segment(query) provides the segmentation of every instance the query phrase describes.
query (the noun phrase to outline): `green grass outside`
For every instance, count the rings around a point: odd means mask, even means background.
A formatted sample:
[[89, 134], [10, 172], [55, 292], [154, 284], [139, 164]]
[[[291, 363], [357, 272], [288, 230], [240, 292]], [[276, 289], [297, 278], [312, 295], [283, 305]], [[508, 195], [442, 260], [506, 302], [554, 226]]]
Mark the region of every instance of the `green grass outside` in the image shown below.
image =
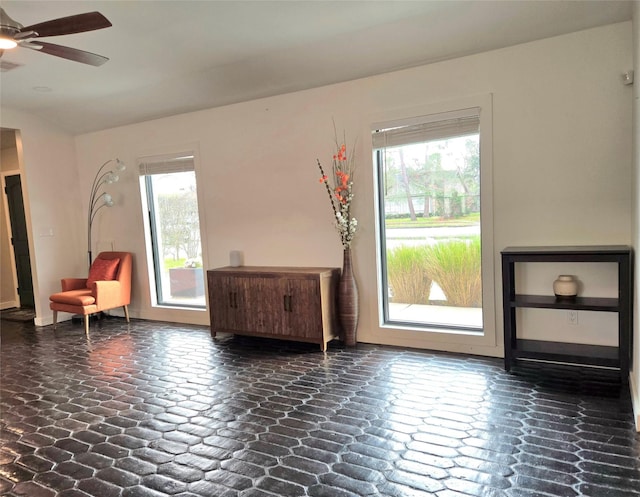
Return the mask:
[[462, 217], [454, 218], [430, 217], [421, 217], [413, 221], [408, 217], [404, 218], [399, 218], [385, 219], [385, 228], [411, 228], [434, 227], [461, 227], [477, 225], [480, 221], [480, 213], [473, 213]]
[[184, 258], [180, 259], [176, 259], [178, 260], [170, 259], [164, 259], [164, 266], [166, 270], [168, 270], [174, 268], [183, 268], [186, 261], [186, 260], [187, 259]]
[[424, 241], [426, 237], [429, 239], [442, 241], [453, 240], [471, 240], [477, 237], [477, 235], [473, 235], [457, 235], [453, 237], [450, 235], [428, 235], [428, 237], [422, 236], [406, 236], [392, 237], [393, 241], [411, 241], [415, 240]]

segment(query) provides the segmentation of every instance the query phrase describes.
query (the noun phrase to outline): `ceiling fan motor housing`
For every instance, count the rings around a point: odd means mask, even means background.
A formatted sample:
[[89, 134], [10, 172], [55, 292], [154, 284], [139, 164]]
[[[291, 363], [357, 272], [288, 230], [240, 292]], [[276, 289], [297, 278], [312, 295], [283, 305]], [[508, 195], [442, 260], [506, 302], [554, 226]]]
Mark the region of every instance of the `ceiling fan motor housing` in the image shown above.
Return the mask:
[[3, 8], [0, 8], [0, 34], [7, 37], [13, 38], [23, 27], [23, 25], [12, 19], [6, 12]]

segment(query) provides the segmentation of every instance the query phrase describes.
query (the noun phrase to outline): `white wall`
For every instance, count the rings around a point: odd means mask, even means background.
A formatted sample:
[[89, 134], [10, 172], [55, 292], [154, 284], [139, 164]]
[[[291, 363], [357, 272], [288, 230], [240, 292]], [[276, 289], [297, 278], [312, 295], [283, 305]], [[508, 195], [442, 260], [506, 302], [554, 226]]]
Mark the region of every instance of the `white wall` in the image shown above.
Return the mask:
[[382, 115], [415, 115], [443, 102], [476, 95], [493, 94], [493, 149], [496, 283], [497, 337], [502, 337], [499, 249], [509, 245], [631, 244], [631, 88], [621, 85], [620, 72], [632, 64], [630, 21], [486, 53], [341, 84], [172, 117], [79, 136], [76, 140], [81, 189], [86, 191], [98, 165], [116, 155], [130, 164], [121, 182], [111, 188], [118, 206], [102, 213], [94, 232], [97, 241], [113, 241], [117, 249], [135, 252], [134, 296], [131, 308], [132, 316], [209, 324], [206, 313], [195, 314], [153, 309], [149, 301], [138, 181], [134, 167], [137, 157], [192, 148], [198, 149], [197, 179], [202, 195], [203, 227], [206, 237], [204, 264], [209, 268], [227, 265], [230, 249], [244, 250], [247, 265], [287, 265], [340, 266], [342, 253], [325, 192], [317, 181], [316, 157], [329, 164], [333, 139], [332, 118], [352, 143], [357, 137], [358, 153], [354, 210], [361, 226], [354, 245], [355, 267], [360, 293], [359, 340], [501, 355], [501, 338], [489, 346], [475, 347], [451, 336], [382, 329], [378, 324], [374, 223], [373, 181], [368, 126]]
[[640, 260], [638, 256], [640, 249], [640, 1], [636, 0], [633, 4], [633, 66], [635, 74], [635, 82], [633, 86], [633, 173], [633, 214], [632, 221], [633, 243], [636, 255], [635, 274], [634, 309], [635, 313], [634, 326], [634, 347], [631, 380], [632, 396], [636, 421], [636, 427], [640, 432]]
[[20, 130], [21, 139], [18, 143], [18, 156], [23, 176], [22, 186], [24, 199], [33, 277], [37, 325], [51, 324], [51, 312], [49, 308], [49, 295], [60, 290], [60, 278], [67, 276], [80, 276], [86, 273], [86, 256], [82, 248], [84, 217], [81, 210], [80, 191], [77, 175], [77, 164], [73, 137], [51, 124], [24, 113], [2, 107], [1, 126]]

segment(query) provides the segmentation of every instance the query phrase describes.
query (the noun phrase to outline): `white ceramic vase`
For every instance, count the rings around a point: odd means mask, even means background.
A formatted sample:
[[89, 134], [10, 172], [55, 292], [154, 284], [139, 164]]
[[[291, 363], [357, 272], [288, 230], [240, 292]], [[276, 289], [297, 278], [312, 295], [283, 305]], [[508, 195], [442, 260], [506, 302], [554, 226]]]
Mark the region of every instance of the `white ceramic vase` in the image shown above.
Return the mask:
[[559, 275], [557, 279], [553, 282], [553, 286], [554, 294], [558, 297], [575, 297], [578, 292], [578, 284], [574, 276], [570, 275]]

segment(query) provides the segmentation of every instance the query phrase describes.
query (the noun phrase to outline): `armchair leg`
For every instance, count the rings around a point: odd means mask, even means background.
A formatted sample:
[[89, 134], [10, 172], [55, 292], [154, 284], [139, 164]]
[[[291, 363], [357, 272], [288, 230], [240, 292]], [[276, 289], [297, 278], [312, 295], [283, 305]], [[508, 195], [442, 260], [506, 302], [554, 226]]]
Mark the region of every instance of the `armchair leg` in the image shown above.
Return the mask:
[[84, 316], [85, 332], [85, 333], [88, 337], [89, 333], [89, 316], [88, 314]]
[[128, 309], [128, 307], [126, 304], [125, 306], [123, 306], [124, 312], [125, 314], [126, 320], [129, 324], [130, 321]]
[[54, 331], [56, 329], [57, 321], [57, 315], [58, 311], [54, 310], [53, 313], [53, 327]]

